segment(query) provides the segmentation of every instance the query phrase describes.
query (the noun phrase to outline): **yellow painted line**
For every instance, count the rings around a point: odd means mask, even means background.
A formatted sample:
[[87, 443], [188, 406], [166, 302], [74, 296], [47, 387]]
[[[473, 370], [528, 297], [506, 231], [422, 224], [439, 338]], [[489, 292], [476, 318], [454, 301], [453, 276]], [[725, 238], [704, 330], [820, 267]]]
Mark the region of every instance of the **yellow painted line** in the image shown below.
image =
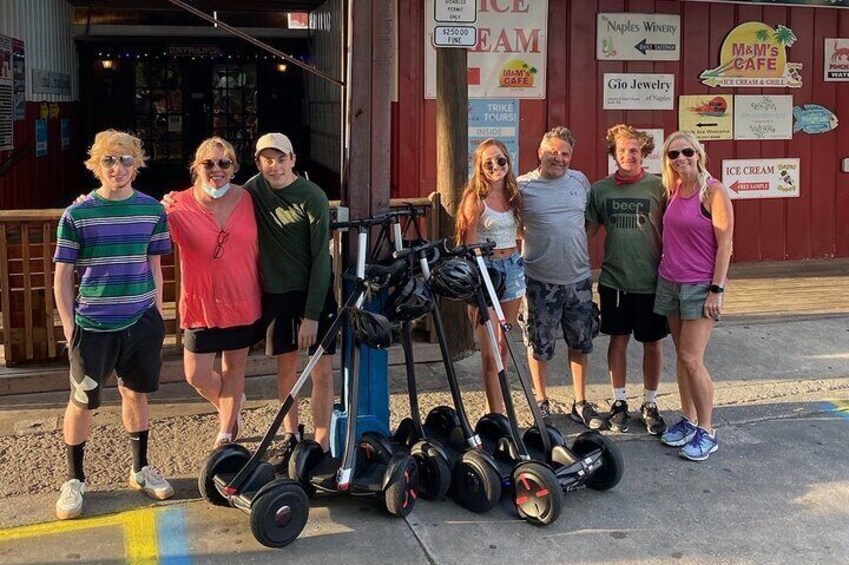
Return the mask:
[[124, 547], [126, 562], [131, 565], [156, 565], [158, 561], [158, 550], [156, 534], [156, 511], [152, 509], [143, 509], [97, 517], [58, 521], [0, 530], [0, 542], [12, 541], [48, 535], [53, 535], [105, 527], [112, 527], [117, 526], [122, 528], [124, 537]]

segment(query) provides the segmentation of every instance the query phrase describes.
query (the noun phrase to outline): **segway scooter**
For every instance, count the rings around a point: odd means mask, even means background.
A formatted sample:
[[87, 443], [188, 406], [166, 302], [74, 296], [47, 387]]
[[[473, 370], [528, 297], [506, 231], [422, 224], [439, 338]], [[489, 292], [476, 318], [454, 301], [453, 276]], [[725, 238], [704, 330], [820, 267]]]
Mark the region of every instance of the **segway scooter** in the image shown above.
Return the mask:
[[[585, 486], [595, 490], [607, 490], [617, 485], [623, 475], [624, 465], [620, 451], [612, 441], [595, 431], [584, 432], [577, 437], [571, 450], [567, 447], [565, 439], [554, 426], [545, 424], [533, 399], [533, 393], [527, 378], [517, 361], [509, 341], [505, 342], [524, 394], [528, 400], [534, 423], [524, 434], [522, 438], [526, 451], [533, 460], [546, 462], [554, 472], [557, 481], [564, 494]], [[499, 322], [502, 333], [507, 336], [511, 328], [503, 313], [482, 255], [477, 253], [475, 259], [491, 304]], [[491, 413], [480, 420], [476, 429], [484, 439], [485, 445], [508, 435], [503, 416]], [[521, 482], [515, 485], [516, 501], [520, 514], [527, 513], [527, 504], [538, 505], [527, 485]], [[494, 355], [498, 349], [491, 321], [487, 331]], [[511, 436], [516, 431], [514, 414], [508, 410]]]
[[[307, 523], [309, 512], [309, 501], [303, 485], [294, 479], [276, 478], [273, 466], [263, 459], [286, 415], [295, 406], [295, 399], [326, 349], [335, 337], [336, 333], [359, 297], [368, 290], [367, 281], [359, 278], [356, 285], [356, 290], [349, 298], [321, 341], [308, 363], [281, 406], [253, 455], [241, 444], [231, 444], [219, 448], [212, 452], [201, 471], [198, 481], [199, 490], [204, 499], [215, 505], [235, 507], [249, 514], [252, 532], [257, 541], [268, 547], [278, 548], [286, 546], [297, 538]], [[381, 288], [396, 283], [406, 265], [400, 262], [387, 267], [373, 266], [368, 269], [368, 283]]]

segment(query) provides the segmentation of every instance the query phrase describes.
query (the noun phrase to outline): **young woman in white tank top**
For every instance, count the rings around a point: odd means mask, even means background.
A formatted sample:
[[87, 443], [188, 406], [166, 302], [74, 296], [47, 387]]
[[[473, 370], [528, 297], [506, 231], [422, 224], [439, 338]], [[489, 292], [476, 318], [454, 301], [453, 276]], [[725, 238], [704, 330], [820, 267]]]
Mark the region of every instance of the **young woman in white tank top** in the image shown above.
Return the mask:
[[[483, 141], [475, 150], [471, 177], [468, 182], [457, 214], [456, 237], [458, 244], [468, 244], [490, 240], [496, 243], [494, 255], [486, 261], [488, 266], [501, 272], [506, 281], [505, 290], [500, 302], [508, 321], [515, 323], [525, 289], [524, 264], [517, 247], [517, 239], [521, 225], [520, 215], [521, 199], [508, 151], [502, 142], [492, 138]], [[486, 331], [478, 322], [478, 307], [469, 307], [469, 314], [473, 324], [481, 353], [483, 380], [490, 412], [504, 413], [503, 400], [497, 376], [496, 362], [486, 344]], [[496, 328], [503, 364], [507, 367], [509, 355], [506, 344], [506, 337]]]

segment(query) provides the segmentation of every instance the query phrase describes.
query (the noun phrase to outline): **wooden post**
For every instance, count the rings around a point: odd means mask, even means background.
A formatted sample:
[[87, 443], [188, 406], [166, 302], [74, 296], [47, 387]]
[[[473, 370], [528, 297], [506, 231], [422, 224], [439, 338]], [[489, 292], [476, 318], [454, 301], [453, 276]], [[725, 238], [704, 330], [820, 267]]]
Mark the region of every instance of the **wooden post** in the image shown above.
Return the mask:
[[[439, 237], [453, 238], [456, 213], [467, 177], [468, 145], [468, 103], [467, 50], [454, 48], [437, 48], [437, 187], [442, 205], [439, 222], [440, 230]], [[474, 349], [473, 333], [467, 314], [465, 303], [442, 300], [440, 306], [446, 327], [453, 328], [447, 337], [451, 354], [454, 359], [465, 356]]]

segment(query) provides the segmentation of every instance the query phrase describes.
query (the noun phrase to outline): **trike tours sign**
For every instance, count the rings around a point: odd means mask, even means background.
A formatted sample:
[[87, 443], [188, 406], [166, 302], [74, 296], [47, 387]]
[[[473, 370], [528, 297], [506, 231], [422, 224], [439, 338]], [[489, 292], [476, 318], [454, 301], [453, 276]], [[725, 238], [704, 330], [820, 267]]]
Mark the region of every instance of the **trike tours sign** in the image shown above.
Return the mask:
[[796, 37], [790, 29], [780, 24], [774, 29], [765, 23], [752, 21], [741, 24], [732, 30], [724, 40], [720, 54], [720, 64], [715, 68], [703, 71], [700, 76], [703, 84], [712, 87], [787, 87], [798, 88], [802, 86], [801, 71], [802, 63], [787, 62], [787, 49], [795, 43]]

